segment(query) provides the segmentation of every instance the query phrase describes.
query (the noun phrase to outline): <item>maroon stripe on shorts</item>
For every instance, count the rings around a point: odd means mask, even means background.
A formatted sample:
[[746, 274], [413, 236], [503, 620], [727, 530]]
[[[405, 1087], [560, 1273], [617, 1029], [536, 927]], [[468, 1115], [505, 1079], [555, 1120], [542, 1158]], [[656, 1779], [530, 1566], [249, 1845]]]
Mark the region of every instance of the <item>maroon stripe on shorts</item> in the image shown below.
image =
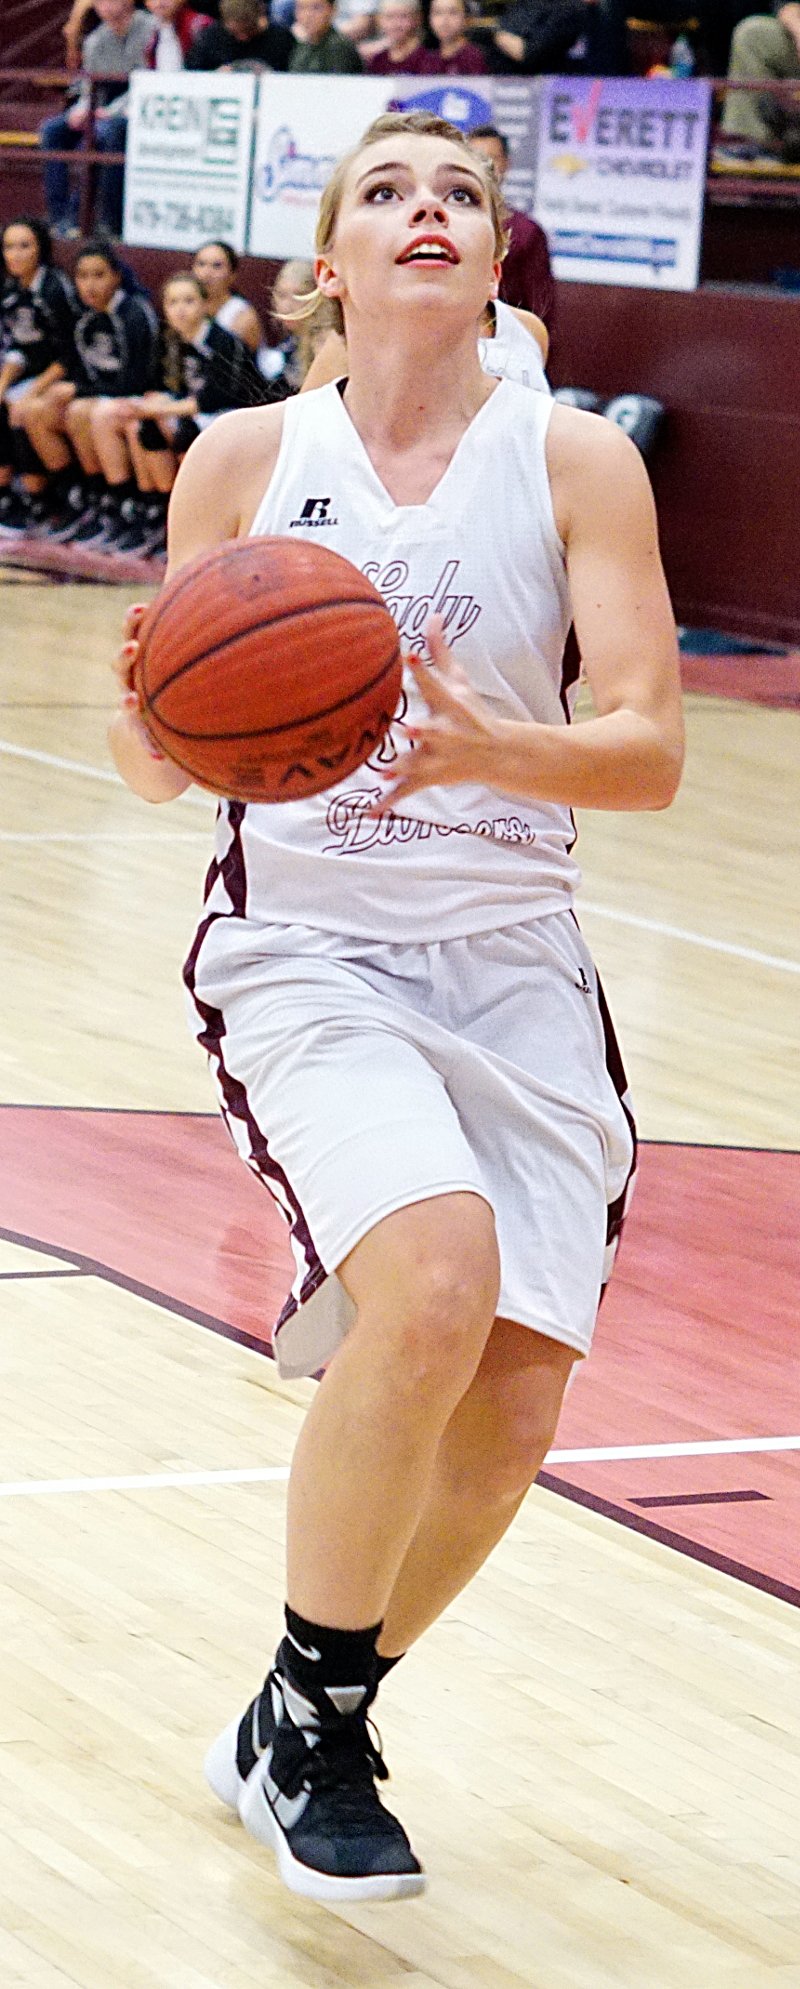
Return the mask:
[[[244, 1083], [232, 1074], [225, 1063], [224, 1048], [226, 1026], [223, 1012], [200, 999], [196, 987], [197, 962], [206, 934], [219, 918], [230, 914], [212, 913], [200, 924], [182, 976], [204, 1028], [197, 1038], [214, 1065], [223, 1102], [223, 1116], [234, 1144], [230, 1121], [235, 1120], [246, 1127], [252, 1168], [275, 1200], [303, 1254], [306, 1268], [301, 1288], [299, 1303], [303, 1303], [324, 1280], [327, 1274], [314, 1244], [302, 1206], [284, 1170], [271, 1154], [267, 1137], [255, 1118]], [[291, 1294], [274, 1330], [297, 1308], [298, 1302]], [[293, 1213], [287, 1217], [287, 1204]]]

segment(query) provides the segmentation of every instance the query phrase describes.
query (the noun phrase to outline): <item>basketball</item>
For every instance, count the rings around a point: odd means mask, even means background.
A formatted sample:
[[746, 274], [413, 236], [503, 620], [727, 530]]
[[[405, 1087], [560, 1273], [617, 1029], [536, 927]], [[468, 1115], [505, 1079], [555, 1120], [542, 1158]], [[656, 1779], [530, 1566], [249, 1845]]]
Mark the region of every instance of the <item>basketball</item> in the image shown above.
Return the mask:
[[288, 801], [321, 792], [356, 769], [383, 740], [400, 697], [402, 667], [396, 626], [379, 592], [351, 562], [328, 549], [281, 537], [227, 542], [187, 564], [163, 590], [142, 623], [135, 682], [141, 713], [154, 743], [200, 785], [226, 798], [260, 802]]

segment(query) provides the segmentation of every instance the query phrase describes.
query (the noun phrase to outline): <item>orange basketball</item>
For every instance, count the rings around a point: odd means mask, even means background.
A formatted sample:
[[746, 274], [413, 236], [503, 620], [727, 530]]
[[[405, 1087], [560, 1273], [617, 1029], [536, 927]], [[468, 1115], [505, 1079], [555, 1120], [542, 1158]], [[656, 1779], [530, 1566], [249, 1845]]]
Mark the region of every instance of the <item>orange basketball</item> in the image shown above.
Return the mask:
[[300, 798], [326, 789], [357, 768], [383, 740], [400, 697], [402, 669], [397, 629], [381, 596], [355, 566], [335, 552], [298, 540], [257, 537], [223, 544], [186, 565], [163, 590], [142, 622], [135, 685], [143, 718], [156, 745], [201, 785], [222, 796], [249, 801], [273, 802]]

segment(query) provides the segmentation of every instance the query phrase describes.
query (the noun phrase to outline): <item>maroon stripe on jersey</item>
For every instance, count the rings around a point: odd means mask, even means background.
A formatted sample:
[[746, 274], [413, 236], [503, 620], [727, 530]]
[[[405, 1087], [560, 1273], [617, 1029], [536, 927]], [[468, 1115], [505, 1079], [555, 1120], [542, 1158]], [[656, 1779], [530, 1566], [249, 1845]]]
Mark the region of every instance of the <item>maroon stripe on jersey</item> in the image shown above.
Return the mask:
[[[573, 623], [567, 633], [562, 660], [562, 669], [559, 696], [568, 726], [572, 721], [568, 698], [568, 692], [580, 677], [581, 665], [581, 655]], [[569, 812], [573, 831], [572, 838], [566, 846], [566, 853], [570, 854], [577, 840], [577, 829], [574, 813], [571, 808]]]
[[573, 623], [567, 633], [562, 660], [562, 669], [559, 693], [560, 701], [568, 724], [572, 722], [568, 699], [568, 692], [580, 677], [581, 665], [581, 655]]

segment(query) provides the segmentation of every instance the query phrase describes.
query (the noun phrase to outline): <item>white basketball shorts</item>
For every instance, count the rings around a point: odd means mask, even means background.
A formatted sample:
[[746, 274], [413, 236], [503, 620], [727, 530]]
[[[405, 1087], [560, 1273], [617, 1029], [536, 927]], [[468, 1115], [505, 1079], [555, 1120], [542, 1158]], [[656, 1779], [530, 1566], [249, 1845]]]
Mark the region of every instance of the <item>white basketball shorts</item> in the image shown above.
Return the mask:
[[214, 916], [201, 928], [185, 972], [193, 1029], [208, 1053], [226, 1123], [241, 1156], [269, 1188], [289, 1223], [298, 1276], [273, 1333], [278, 1365], [285, 1376], [316, 1373], [333, 1356], [354, 1315], [336, 1269], [368, 1231], [390, 1213], [421, 1200], [462, 1190], [482, 1195], [494, 1212], [503, 1274], [498, 1313], [587, 1354], [603, 1285], [609, 1274], [633, 1175], [635, 1139], [622, 1066], [593, 964], [573, 915], [566, 911], [495, 931], [425, 946], [346, 939], [300, 926], [259, 928], [238, 917]]

